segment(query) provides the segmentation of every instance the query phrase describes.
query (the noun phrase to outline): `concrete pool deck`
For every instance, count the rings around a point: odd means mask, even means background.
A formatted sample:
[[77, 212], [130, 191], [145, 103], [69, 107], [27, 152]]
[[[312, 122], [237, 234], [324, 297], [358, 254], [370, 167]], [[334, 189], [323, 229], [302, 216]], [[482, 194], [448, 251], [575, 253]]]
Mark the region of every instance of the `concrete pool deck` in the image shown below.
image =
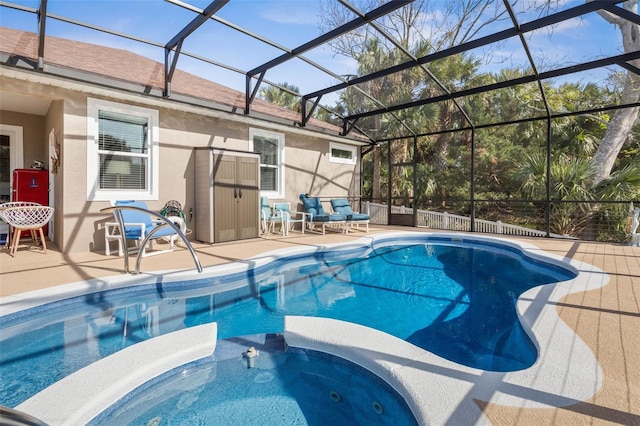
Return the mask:
[[[549, 253], [564, 259], [578, 261], [593, 265], [607, 273], [611, 282], [594, 290], [582, 291], [564, 296], [558, 301], [542, 303], [544, 308], [555, 310], [566, 325], [572, 328], [594, 354], [602, 372], [602, 385], [594, 395], [581, 402], [571, 401], [565, 407], [531, 408], [560, 396], [510, 387], [509, 382], [500, 382], [507, 393], [519, 392], [524, 399], [520, 405], [498, 403], [487, 390], [459, 388], [456, 398], [466, 404], [474, 404], [479, 410], [475, 422], [497, 424], [640, 424], [640, 274], [640, 248], [578, 241], [523, 238], [503, 238], [532, 244]], [[66, 256], [52, 249], [46, 256], [40, 252], [21, 249], [13, 259], [4, 251], [0, 253], [0, 287], [2, 314], [10, 307], [5, 302], [15, 301], [21, 292], [57, 286], [72, 282], [104, 278], [122, 273], [123, 259], [98, 253], [88, 253]], [[391, 227], [377, 227], [369, 234], [355, 232], [351, 234], [306, 235], [292, 234], [287, 238], [271, 238], [219, 245], [194, 245], [204, 267], [244, 259], [280, 248], [291, 248], [347, 242], [379, 232], [392, 231]], [[193, 268], [193, 263], [186, 249], [180, 249], [175, 253], [142, 259], [142, 271]], [[437, 424], [460, 424], [463, 406], [446, 409]], [[455, 367], [434, 372], [444, 378], [464, 375], [465, 369]], [[528, 304], [543, 299], [533, 294]], [[558, 375], [565, 374], [565, 366], [559, 366]], [[394, 228], [405, 232], [409, 228]]]

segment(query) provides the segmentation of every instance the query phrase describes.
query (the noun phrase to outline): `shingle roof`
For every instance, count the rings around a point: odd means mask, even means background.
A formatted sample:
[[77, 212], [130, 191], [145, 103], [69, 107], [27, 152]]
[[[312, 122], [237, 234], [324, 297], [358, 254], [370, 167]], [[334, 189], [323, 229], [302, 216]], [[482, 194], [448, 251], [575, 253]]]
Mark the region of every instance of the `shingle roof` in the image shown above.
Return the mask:
[[[45, 64], [71, 70], [81, 71], [121, 81], [159, 90], [164, 89], [164, 64], [125, 50], [56, 37], [47, 36], [45, 42]], [[171, 89], [173, 93], [226, 105], [236, 109], [245, 110], [245, 94], [241, 92], [186, 72], [176, 69], [172, 81]], [[36, 63], [38, 46], [36, 33], [0, 27], [0, 51], [8, 56], [7, 62], [12, 63], [22, 60]], [[252, 111], [293, 122], [300, 121], [300, 114], [257, 98], [252, 103]], [[309, 124], [337, 133], [341, 130], [337, 126], [315, 119], [311, 119]]]

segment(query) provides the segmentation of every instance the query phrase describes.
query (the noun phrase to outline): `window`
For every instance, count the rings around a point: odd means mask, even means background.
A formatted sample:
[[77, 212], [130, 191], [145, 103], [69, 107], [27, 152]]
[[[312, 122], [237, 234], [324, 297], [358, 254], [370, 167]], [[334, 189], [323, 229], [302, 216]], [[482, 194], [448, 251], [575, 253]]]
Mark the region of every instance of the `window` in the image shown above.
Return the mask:
[[88, 200], [93, 201], [123, 199], [158, 200], [158, 132], [159, 111], [89, 98], [88, 103], [87, 132], [88, 143], [87, 152], [87, 176]]
[[272, 198], [284, 198], [284, 134], [258, 129], [250, 129], [249, 140], [249, 149], [253, 152], [260, 154], [260, 189], [262, 195]]
[[356, 165], [356, 148], [352, 146], [335, 143], [330, 143], [330, 152], [329, 161], [334, 163], [338, 163]]

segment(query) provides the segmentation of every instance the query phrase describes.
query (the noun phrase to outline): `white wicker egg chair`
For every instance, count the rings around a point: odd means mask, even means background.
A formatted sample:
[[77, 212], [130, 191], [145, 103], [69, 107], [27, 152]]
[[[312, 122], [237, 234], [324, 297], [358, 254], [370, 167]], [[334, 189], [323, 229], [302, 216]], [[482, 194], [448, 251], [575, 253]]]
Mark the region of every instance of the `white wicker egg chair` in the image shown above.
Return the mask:
[[36, 231], [39, 232], [42, 243], [44, 253], [46, 253], [46, 244], [44, 236], [43, 228], [52, 218], [54, 211], [53, 207], [39, 205], [36, 203], [25, 203], [17, 202], [15, 203], [7, 203], [0, 206], [0, 218], [9, 224], [13, 234], [10, 249], [10, 254], [14, 256], [20, 239], [21, 231], [27, 230], [31, 232], [34, 242], [38, 244]]

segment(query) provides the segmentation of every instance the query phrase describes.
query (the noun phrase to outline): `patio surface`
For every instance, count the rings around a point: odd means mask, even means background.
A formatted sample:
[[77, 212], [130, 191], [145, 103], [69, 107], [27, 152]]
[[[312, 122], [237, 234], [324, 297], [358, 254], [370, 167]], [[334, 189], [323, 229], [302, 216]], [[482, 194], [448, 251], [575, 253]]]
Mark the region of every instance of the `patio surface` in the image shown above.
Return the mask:
[[[473, 400], [493, 425], [596, 425], [613, 424], [640, 425], [640, 248], [603, 243], [535, 238], [512, 238], [519, 241], [534, 245], [551, 254], [580, 261], [600, 268], [609, 275], [610, 283], [598, 289], [569, 295], [555, 305], [559, 315], [582, 339], [592, 350], [599, 362], [603, 372], [603, 386], [591, 399], [564, 407], [550, 409], [509, 407]], [[64, 255], [51, 243], [47, 255], [36, 249], [28, 249], [25, 243], [12, 258], [6, 249], [0, 250], [0, 297], [4, 297], [64, 284], [123, 274], [123, 258], [90, 252]], [[358, 239], [374, 233], [396, 231], [431, 231], [426, 229], [373, 226], [369, 234], [357, 231], [346, 235], [330, 233], [322, 235], [291, 233], [289, 237], [272, 236], [268, 239], [256, 239], [214, 245], [193, 243], [203, 267], [247, 259], [273, 250], [303, 246], [325, 245]], [[192, 269], [194, 264], [188, 250], [178, 247], [174, 253], [144, 258], [141, 263], [141, 272], [175, 269]], [[134, 269], [135, 259], [132, 255], [129, 268]]]

